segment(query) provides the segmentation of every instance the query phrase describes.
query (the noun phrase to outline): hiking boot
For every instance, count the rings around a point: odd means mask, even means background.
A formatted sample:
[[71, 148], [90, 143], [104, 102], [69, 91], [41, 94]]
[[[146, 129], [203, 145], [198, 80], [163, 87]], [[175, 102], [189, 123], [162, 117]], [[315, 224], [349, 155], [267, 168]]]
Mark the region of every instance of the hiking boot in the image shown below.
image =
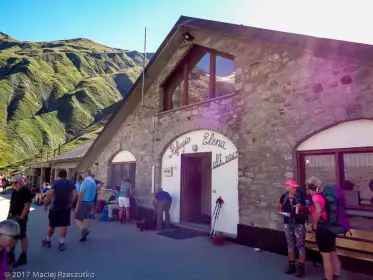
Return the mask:
[[27, 255], [24, 253], [22, 253], [18, 259], [13, 265], [14, 268], [27, 264]]
[[15, 261], [15, 256], [14, 251], [9, 251], [11, 252], [7, 252], [7, 264], [10, 265], [14, 263]]
[[59, 243], [58, 249], [60, 250], [58, 251], [64, 251], [65, 249], [65, 244], [63, 243]]
[[47, 248], [51, 248], [51, 241], [49, 241], [45, 239], [43, 240], [42, 241], [42, 245]]
[[89, 235], [89, 231], [87, 230], [82, 230], [80, 242], [85, 242], [88, 235]]
[[294, 262], [289, 262], [288, 267], [285, 271], [285, 274], [292, 274], [296, 273], [296, 267]]
[[297, 274], [296, 272], [296, 277], [301, 278], [305, 276], [305, 265], [303, 264], [299, 264], [298, 267]]

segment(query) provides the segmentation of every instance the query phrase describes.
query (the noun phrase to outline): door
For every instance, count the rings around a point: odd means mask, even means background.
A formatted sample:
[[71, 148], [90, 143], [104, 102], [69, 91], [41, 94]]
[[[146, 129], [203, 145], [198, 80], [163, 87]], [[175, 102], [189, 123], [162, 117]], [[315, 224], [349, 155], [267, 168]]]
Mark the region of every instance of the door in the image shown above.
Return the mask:
[[180, 220], [186, 222], [191, 222], [198, 221], [201, 216], [201, 163], [202, 161], [200, 157], [193, 157], [182, 155], [181, 158], [181, 205]]
[[123, 181], [129, 178], [132, 182], [135, 187], [136, 163], [121, 163], [119, 164], [111, 164], [109, 168], [109, 172], [108, 181], [107, 187], [119, 186], [121, 183], [121, 181]]

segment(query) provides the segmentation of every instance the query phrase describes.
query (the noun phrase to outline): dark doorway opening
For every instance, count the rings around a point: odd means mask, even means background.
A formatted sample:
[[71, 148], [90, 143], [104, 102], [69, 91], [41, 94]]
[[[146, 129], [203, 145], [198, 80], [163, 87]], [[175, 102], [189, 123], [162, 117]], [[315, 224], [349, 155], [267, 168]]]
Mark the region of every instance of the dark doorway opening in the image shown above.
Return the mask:
[[197, 153], [193, 154], [185, 154], [181, 155], [181, 190], [180, 221], [183, 222], [200, 224], [209, 225], [211, 217], [211, 174], [212, 172], [211, 153]]
[[51, 168], [45, 168], [44, 171], [45, 172], [44, 175], [44, 181], [49, 182], [47, 183], [51, 183], [52, 179], [51, 181]]

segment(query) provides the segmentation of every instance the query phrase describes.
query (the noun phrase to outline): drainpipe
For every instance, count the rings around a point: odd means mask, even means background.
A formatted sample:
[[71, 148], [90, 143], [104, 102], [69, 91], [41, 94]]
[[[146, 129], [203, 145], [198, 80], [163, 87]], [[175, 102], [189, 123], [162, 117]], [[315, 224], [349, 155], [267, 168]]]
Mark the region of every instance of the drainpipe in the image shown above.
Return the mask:
[[152, 194], [156, 193], [155, 192], [155, 166], [153, 163], [152, 168]]

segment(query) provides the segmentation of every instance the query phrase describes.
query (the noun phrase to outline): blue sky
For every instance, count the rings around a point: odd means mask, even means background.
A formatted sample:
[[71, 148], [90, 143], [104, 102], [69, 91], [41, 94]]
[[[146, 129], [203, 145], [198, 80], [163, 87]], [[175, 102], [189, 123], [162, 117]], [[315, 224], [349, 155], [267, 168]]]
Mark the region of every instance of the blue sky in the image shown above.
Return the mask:
[[38, 41], [46, 41], [84, 37], [112, 47], [143, 50], [143, 40], [144, 26], [148, 27], [148, 51], [154, 52], [180, 16], [184, 15], [259, 27], [311, 35], [373, 44], [373, 35], [366, 28], [373, 25], [373, 21], [370, 12], [373, 7], [373, 1], [365, 0], [224, 0], [94, 0], [0, 0], [0, 31], [5, 33], [19, 40]]

